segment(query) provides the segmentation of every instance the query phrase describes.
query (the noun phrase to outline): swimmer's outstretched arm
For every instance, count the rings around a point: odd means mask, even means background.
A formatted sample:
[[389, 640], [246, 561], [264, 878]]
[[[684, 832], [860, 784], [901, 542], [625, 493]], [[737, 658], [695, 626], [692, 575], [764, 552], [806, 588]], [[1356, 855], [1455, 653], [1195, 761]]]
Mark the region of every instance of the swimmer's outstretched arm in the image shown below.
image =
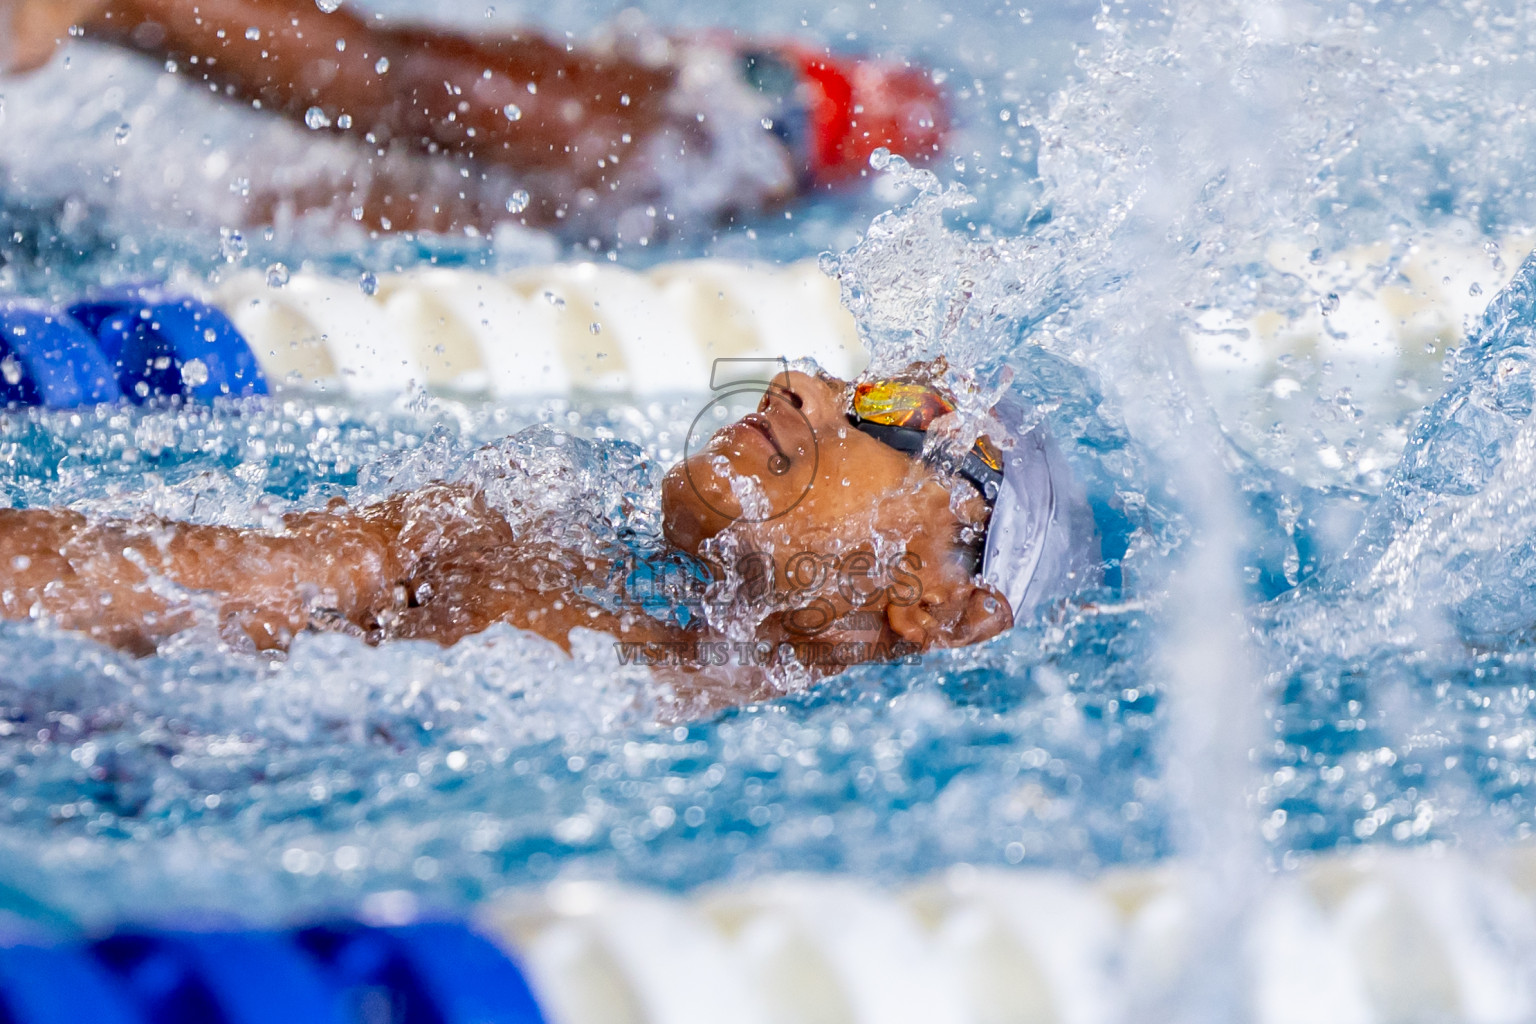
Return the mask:
[[282, 647], [323, 606], [346, 620], [362, 622], [377, 608], [379, 581], [391, 575], [388, 543], [362, 523], [339, 519], [324, 525], [314, 517], [297, 517], [281, 535], [149, 519], [95, 523], [69, 510], [0, 510], [0, 613], [6, 618], [46, 618], [137, 654], [151, 653], [158, 642], [193, 625], [199, 619], [197, 591], [217, 610], [222, 631], [240, 630], [260, 649]]
[[342, 8], [327, 14], [309, 0], [0, 0], [0, 73], [44, 64], [54, 47], [79, 34], [146, 53], [219, 92], [355, 140], [362, 158], [318, 172], [308, 168], [303, 182], [277, 179], [245, 198], [252, 222], [271, 222], [288, 213], [322, 209], [382, 230], [486, 231], [507, 220], [642, 241], [674, 222], [762, 213], [806, 191], [858, 179], [879, 146], [921, 162], [939, 153], [949, 123], [944, 102], [928, 75], [915, 67], [829, 57], [796, 43], [739, 43], [724, 33], [666, 39], [617, 26], [605, 38], [575, 46], [528, 31], [473, 36], [424, 27], [390, 26]]
[[506, 522], [471, 488], [437, 484], [354, 512], [343, 507], [288, 516], [279, 532], [201, 525], [152, 518], [94, 523], [73, 511], [0, 509], [0, 618], [46, 618], [138, 655], [152, 653], [158, 643], [214, 615], [226, 641], [283, 650], [299, 632], [315, 630], [347, 631], [371, 640], [414, 637], [449, 644], [503, 620], [569, 647], [569, 631], [579, 625], [638, 642], [678, 641], [685, 634], [640, 614], [613, 613], [572, 595], [578, 583], [608, 568], [577, 554], [520, 543]]
[[[271, 223], [280, 211], [324, 210], [353, 217], [373, 229], [419, 231], [487, 230], [510, 218], [541, 228], [561, 221], [577, 201], [613, 192], [633, 195], [655, 191], [654, 173], [638, 154], [661, 147], [702, 149], [698, 124], [667, 109], [675, 70], [593, 47], [577, 50], [530, 32], [471, 37], [422, 27], [389, 27], [341, 8], [327, 15], [308, 0], [0, 0], [0, 72], [31, 70], [45, 63], [56, 47], [78, 34], [145, 53], [229, 96], [348, 137], [361, 149], [361, 159], [319, 178], [258, 190], [247, 198], [252, 223]], [[767, 197], [743, 183], [738, 201], [746, 208]], [[512, 183], [482, 184], [488, 168], [511, 173]], [[525, 175], [529, 198], [520, 203], [511, 196]], [[459, 164], [459, 174], [440, 174], [449, 159]]]
[[[181, 72], [265, 109], [342, 132], [382, 154], [392, 146], [529, 172], [552, 172], [563, 184], [551, 195], [534, 195], [521, 219], [545, 225], [583, 189], [606, 190], [623, 187], [621, 176], [646, 173], [632, 157], [644, 142], [670, 128], [665, 99], [674, 77], [672, 68], [590, 49], [576, 50], [528, 32], [474, 38], [419, 27], [386, 27], [342, 8], [327, 15], [307, 0], [111, 0], [81, 24], [86, 36], [117, 43], [167, 61]], [[363, 221], [396, 229], [441, 228], [454, 222], [486, 224], [507, 217], [507, 209], [478, 211], [469, 196], [412, 196], [410, 182], [373, 182], [359, 204]]]
[[424, 28], [384, 27], [341, 8], [327, 15], [310, 2], [286, 0], [112, 0], [83, 26], [87, 35], [113, 41], [177, 63], [179, 71], [301, 120], [315, 106], [339, 129], [344, 117], [357, 138], [371, 133], [379, 143], [400, 139], [425, 150], [463, 153], [527, 168], [596, 163], [606, 150], [623, 151], [625, 132], [637, 137], [656, 128], [663, 118], [656, 97], [671, 87], [672, 71], [664, 66], [648, 67], [620, 56], [573, 50], [529, 32], [472, 38]]

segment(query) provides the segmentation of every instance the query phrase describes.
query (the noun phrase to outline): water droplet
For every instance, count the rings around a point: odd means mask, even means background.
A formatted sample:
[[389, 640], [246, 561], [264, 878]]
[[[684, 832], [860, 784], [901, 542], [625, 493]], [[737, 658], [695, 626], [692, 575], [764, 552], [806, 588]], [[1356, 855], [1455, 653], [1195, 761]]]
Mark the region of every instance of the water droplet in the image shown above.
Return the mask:
[[115, 130], [114, 137], [116, 144], [123, 145], [129, 140], [132, 130], [130, 125], [125, 122], [120, 124]]
[[0, 362], [0, 373], [8, 384], [14, 386], [20, 383], [22, 376], [22, 369], [18, 360], [13, 355], [7, 355]]
[[772, 130], [774, 123], [773, 119], [770, 117], [763, 117], [760, 122], [761, 126], [766, 130]]
[[290, 270], [283, 262], [273, 262], [266, 270], [266, 281], [269, 288], [282, 288], [290, 281]]
[[317, 8], [322, 12], [328, 14], [333, 13], [341, 7], [341, 0], [315, 0]]
[[553, 306], [558, 309], [563, 309], [566, 304], [564, 299], [551, 291], [544, 291], [544, 298]]
[[516, 122], [522, 118], [522, 112], [519, 106], [510, 103], [503, 107], [502, 111], [507, 120]]
[[1479, 296], [1484, 292], [1480, 284], [1481, 283], [1473, 282], [1469, 287], [1468, 294], [1473, 297]]
[[342, 114], [337, 119], [336, 123], [339, 128], [343, 130], [347, 130], [351, 128], [353, 124], [353, 120], [350, 114]]
[[183, 363], [181, 367], [181, 375], [183, 383], [187, 386], [195, 388], [207, 383], [209, 376], [208, 367], [201, 359], [193, 358]]
[[252, 41], [258, 41], [261, 37], [261, 32], [259, 28], [253, 26], [247, 28], [244, 34], [246, 39]]
[[218, 338], [218, 334], [216, 330], [210, 327], [205, 329], [202, 334], [205, 343], [210, 344], [216, 343]]
[[374, 66], [376, 73], [381, 75], [387, 73], [390, 67], [390, 63], [387, 57], [380, 57]]
[[228, 263], [236, 263], [244, 259], [248, 251], [248, 245], [240, 231], [227, 228], [221, 228], [220, 252], [224, 260]]
[[589, 325], [590, 333], [594, 335], [600, 334], [602, 330], [602, 325], [598, 322], [594, 322]]
[[955, 171], [963, 173], [966, 169], [966, 162], [964, 158], [958, 155], [953, 158], [953, 164]]
[[376, 294], [378, 289], [378, 281], [377, 277], [373, 272], [365, 271], [359, 276], [359, 286], [361, 291], [366, 295], [372, 296]]
[[304, 119], [306, 126], [313, 130], [329, 127], [333, 123], [320, 106], [312, 106], [305, 112]]
[[1319, 308], [1324, 317], [1337, 311], [1340, 305], [1340, 296], [1336, 293], [1330, 292], [1326, 296], [1319, 300]]
[[531, 200], [530, 194], [526, 190], [518, 189], [509, 196], [506, 202], [506, 209], [511, 213], [517, 214], [525, 211]]
[[891, 159], [891, 152], [888, 147], [881, 146], [873, 150], [869, 158], [869, 163], [872, 168], [876, 170], [884, 170], [889, 166]]

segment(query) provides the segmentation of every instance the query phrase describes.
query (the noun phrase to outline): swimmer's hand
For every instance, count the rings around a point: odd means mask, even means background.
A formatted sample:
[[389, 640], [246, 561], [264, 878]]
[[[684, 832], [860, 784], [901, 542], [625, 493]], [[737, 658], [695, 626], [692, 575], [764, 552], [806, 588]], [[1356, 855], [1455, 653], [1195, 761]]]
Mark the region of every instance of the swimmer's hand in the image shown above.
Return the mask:
[[88, 20], [106, 6], [107, 0], [0, 0], [0, 73], [20, 73], [36, 70], [48, 62], [55, 51], [70, 37], [72, 28]]

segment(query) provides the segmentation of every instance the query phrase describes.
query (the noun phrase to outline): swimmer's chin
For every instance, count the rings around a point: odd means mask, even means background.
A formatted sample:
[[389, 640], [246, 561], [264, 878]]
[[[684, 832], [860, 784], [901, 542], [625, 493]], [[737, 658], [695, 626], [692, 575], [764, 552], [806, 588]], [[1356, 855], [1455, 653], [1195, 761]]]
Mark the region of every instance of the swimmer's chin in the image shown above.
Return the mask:
[[699, 557], [701, 546], [727, 528], [740, 517], [739, 507], [734, 496], [711, 466], [695, 465], [690, 475], [687, 462], [681, 462], [671, 468], [664, 476], [662, 486], [663, 533], [668, 543], [694, 557]]

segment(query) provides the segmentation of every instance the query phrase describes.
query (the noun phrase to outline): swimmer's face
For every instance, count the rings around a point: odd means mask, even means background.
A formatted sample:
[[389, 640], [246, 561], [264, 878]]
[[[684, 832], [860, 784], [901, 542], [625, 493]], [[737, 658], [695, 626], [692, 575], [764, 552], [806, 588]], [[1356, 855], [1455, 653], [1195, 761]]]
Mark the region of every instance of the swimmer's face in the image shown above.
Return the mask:
[[[703, 449], [668, 471], [663, 486], [664, 527], [668, 541], [695, 556], [707, 558], [725, 548], [771, 558], [782, 590], [803, 591], [816, 564], [827, 570], [823, 591], [839, 622], [857, 620], [866, 634], [877, 623], [879, 636], [828, 635], [823, 639], [903, 640], [923, 648], [974, 643], [1007, 629], [1013, 620], [1005, 598], [976, 580], [977, 539], [989, 512], [972, 485], [943, 476], [921, 461], [856, 430], [848, 421], [849, 385], [835, 378], [789, 371], [778, 376], [755, 412], [719, 430]], [[874, 612], [844, 620], [845, 612]]]

